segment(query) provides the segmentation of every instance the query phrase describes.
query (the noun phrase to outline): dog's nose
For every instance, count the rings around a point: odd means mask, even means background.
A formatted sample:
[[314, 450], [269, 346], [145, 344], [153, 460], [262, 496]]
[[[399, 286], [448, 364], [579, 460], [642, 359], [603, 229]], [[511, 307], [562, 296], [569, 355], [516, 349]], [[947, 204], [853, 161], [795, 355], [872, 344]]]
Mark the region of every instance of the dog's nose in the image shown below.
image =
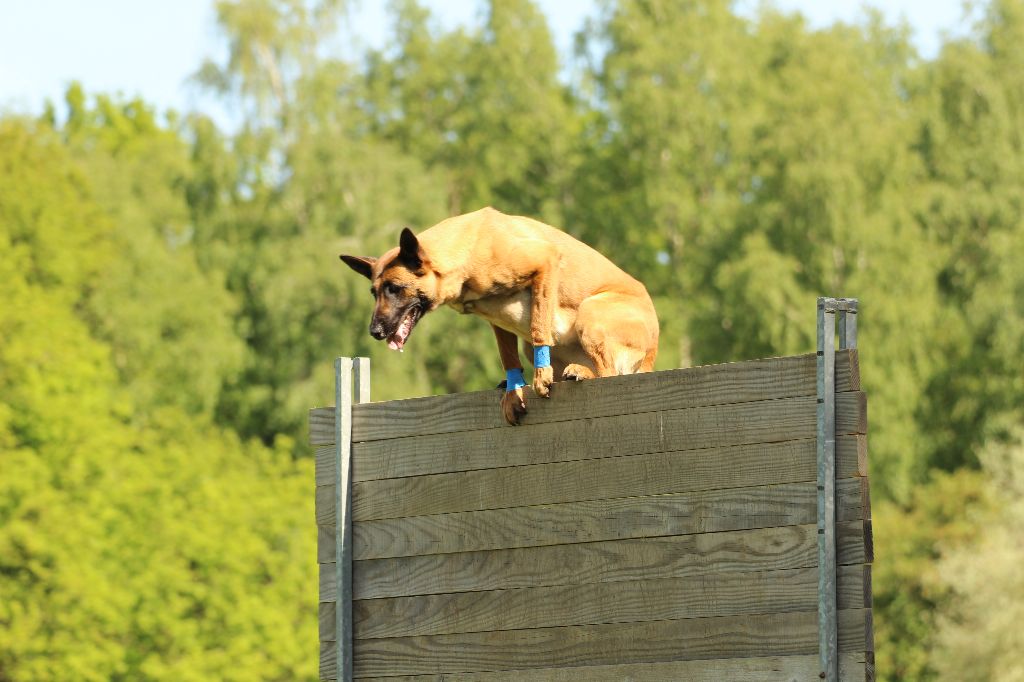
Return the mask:
[[383, 324], [379, 322], [372, 322], [369, 328], [369, 332], [372, 337], [378, 340], [384, 339], [386, 335], [384, 331]]

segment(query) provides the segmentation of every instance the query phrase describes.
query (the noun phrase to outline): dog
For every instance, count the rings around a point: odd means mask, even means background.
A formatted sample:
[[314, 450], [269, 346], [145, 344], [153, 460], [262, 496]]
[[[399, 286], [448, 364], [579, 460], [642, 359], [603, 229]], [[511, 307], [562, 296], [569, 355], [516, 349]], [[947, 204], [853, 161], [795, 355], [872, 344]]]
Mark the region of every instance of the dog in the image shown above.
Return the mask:
[[485, 319], [492, 326], [507, 379], [500, 407], [508, 424], [517, 425], [527, 409], [517, 338], [522, 340], [525, 354], [532, 345], [534, 359], [533, 388], [535, 395], [546, 398], [556, 375], [567, 381], [651, 371], [658, 349], [659, 323], [647, 288], [595, 250], [558, 229], [527, 217], [511, 216], [489, 207], [445, 220], [417, 235], [408, 228], [402, 230], [398, 246], [378, 258], [341, 255], [341, 261], [370, 280], [375, 306], [368, 331], [374, 339], [385, 340], [390, 348], [401, 351], [422, 316], [444, 305]]

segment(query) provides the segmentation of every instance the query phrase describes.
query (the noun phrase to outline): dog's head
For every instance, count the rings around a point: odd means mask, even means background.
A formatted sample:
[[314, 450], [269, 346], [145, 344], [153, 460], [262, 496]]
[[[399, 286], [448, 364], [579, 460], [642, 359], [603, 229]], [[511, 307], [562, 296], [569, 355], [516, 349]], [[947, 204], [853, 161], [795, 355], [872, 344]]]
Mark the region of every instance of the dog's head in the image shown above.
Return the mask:
[[387, 340], [389, 348], [401, 351], [413, 329], [422, 316], [436, 307], [437, 277], [416, 237], [409, 228], [404, 228], [401, 234], [399, 247], [392, 249], [379, 258], [340, 255], [341, 260], [371, 281], [371, 290], [376, 302], [369, 329], [370, 335], [379, 340]]

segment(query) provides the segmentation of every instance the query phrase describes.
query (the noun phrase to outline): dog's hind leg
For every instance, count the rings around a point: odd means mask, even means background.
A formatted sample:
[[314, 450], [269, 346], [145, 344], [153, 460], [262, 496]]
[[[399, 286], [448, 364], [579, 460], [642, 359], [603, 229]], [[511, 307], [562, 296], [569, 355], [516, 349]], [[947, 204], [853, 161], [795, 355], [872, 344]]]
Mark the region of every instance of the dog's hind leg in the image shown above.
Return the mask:
[[597, 376], [612, 376], [652, 370], [657, 350], [658, 328], [656, 316], [648, 301], [640, 300], [636, 296], [607, 292], [590, 297], [580, 305], [577, 316], [576, 327], [581, 345], [594, 364]]

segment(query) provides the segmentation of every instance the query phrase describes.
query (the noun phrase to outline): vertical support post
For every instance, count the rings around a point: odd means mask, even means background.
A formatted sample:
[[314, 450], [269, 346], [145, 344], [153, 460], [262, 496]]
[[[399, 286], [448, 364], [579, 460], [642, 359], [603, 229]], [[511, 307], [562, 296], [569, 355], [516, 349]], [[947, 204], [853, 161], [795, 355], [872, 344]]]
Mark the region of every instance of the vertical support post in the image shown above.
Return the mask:
[[352, 593], [351, 451], [352, 413], [353, 362], [351, 358], [340, 357], [335, 360], [336, 393], [335, 398], [335, 500], [336, 516], [335, 520], [336, 544], [336, 571], [337, 589], [336, 616], [337, 682], [350, 682], [353, 678]]
[[838, 622], [837, 618], [835, 512], [835, 363], [836, 300], [828, 298], [819, 298], [817, 305], [817, 522], [818, 544], [818, 615], [820, 678], [830, 682], [838, 682]]
[[370, 403], [370, 390], [371, 386], [370, 375], [370, 358], [364, 357], [358, 357], [354, 359], [354, 379], [355, 389], [354, 404]]
[[840, 299], [841, 307], [839, 321], [839, 349], [857, 349], [857, 299]]

